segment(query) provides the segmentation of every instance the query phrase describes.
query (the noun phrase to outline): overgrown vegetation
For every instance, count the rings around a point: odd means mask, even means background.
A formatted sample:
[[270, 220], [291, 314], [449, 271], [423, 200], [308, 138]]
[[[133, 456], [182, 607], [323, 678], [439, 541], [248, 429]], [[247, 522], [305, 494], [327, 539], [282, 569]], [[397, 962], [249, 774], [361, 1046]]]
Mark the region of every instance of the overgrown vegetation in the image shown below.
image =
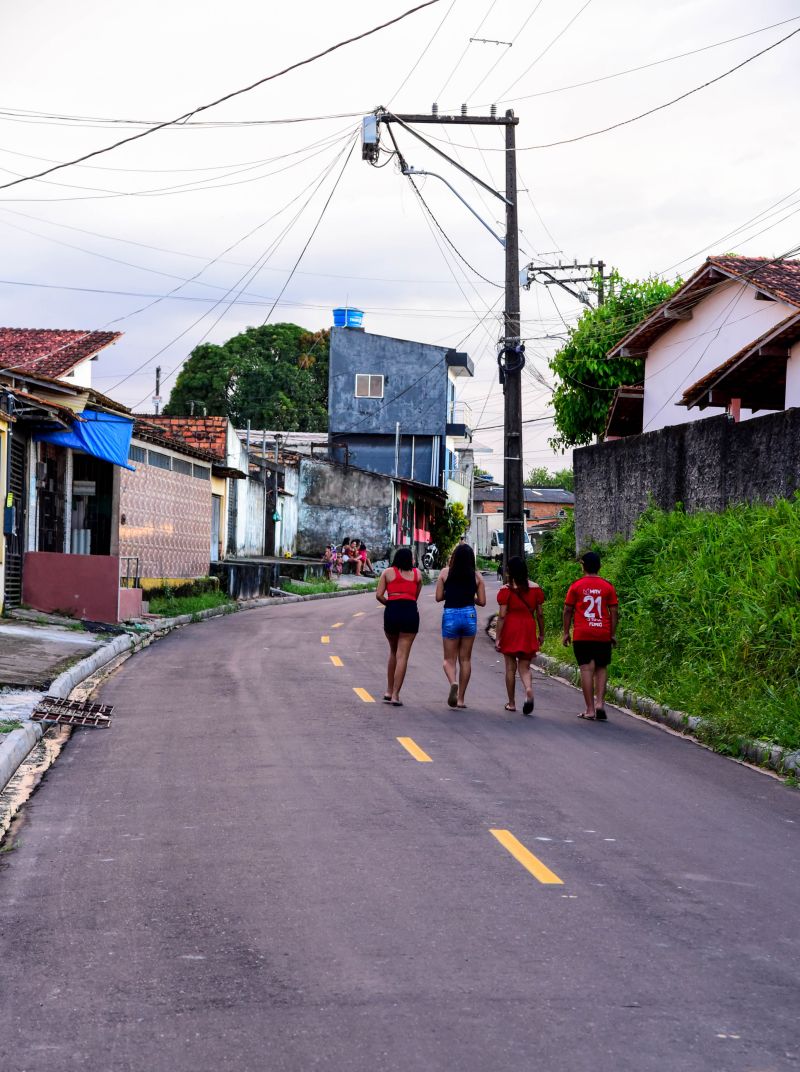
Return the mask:
[[438, 549], [437, 561], [436, 565], [442, 567], [446, 565], [454, 548], [469, 527], [469, 521], [463, 505], [459, 502], [447, 503], [444, 510], [437, 514], [430, 527], [432, 542], [436, 544]]
[[[775, 505], [738, 505], [718, 514], [649, 509], [641, 518], [631, 539], [596, 548], [604, 561], [600, 573], [616, 586], [620, 600], [619, 642], [610, 670], [610, 680], [667, 705], [708, 720], [702, 735], [719, 750], [738, 753], [740, 737], [750, 737], [800, 749], [800, 493]], [[560, 644], [563, 597], [569, 584], [582, 574], [575, 555], [574, 520], [570, 519], [544, 540], [542, 551], [531, 560], [530, 570], [546, 592], [547, 653], [564, 658], [568, 654]]]
[[13, 731], [22, 727], [22, 723], [17, 720], [4, 720], [0, 719], [0, 735], [11, 733]]
[[181, 595], [170, 594], [166, 595], [158, 595], [149, 599], [149, 609], [150, 613], [172, 617], [185, 614], [194, 614], [200, 611], [228, 604], [233, 602], [227, 594], [216, 590], [197, 594]]
[[373, 580], [365, 579], [364, 583], [357, 583], [345, 586], [333, 581], [322, 580], [314, 581], [281, 581], [281, 590], [292, 594], [303, 595], [350, 590], [363, 591], [374, 590], [377, 586], [377, 579]]

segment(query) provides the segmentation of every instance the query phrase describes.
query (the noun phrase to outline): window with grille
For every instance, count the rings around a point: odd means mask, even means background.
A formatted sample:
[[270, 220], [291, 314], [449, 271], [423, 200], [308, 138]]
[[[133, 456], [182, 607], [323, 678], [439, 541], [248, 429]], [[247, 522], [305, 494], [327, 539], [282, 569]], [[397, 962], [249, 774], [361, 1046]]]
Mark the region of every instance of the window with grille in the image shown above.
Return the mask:
[[184, 459], [178, 458], [172, 458], [172, 467], [173, 471], [189, 476], [192, 476], [193, 471], [193, 467], [192, 463]]
[[138, 446], [132, 444], [129, 449], [128, 460], [132, 463], [138, 462], [144, 464], [147, 460], [147, 452], [145, 448]]
[[148, 463], [152, 466], [167, 470], [171, 470], [171, 459], [169, 455], [150, 449], [148, 452]]
[[384, 390], [384, 375], [362, 374], [356, 374], [355, 381], [355, 397], [383, 398]]
[[210, 468], [201, 465], [193, 464], [193, 477], [204, 480], [210, 480], [210, 474], [211, 476]]

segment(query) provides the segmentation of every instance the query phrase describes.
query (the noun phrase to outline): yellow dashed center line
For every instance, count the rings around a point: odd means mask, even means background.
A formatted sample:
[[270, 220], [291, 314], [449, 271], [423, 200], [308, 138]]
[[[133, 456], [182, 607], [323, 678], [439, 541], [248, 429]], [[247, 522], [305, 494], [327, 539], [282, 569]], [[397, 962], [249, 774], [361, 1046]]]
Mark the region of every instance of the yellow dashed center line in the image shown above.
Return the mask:
[[353, 618], [354, 617], [364, 616], [365, 612], [357, 612], [353, 614]]
[[542, 884], [553, 885], [563, 885], [563, 881], [526, 848], [509, 830], [491, 829], [490, 832], [511, 855]]
[[358, 687], [354, 687], [353, 691], [357, 694], [362, 701], [366, 703], [373, 703], [375, 702], [374, 698], [370, 695], [368, 691], [362, 688]]
[[343, 663], [340, 657], [333, 655], [329, 657], [332, 664], [337, 667], [342, 667]]
[[332, 625], [331, 628], [335, 629], [340, 627], [344, 625], [344, 623], [342, 622], [337, 622]]
[[325, 635], [321, 636], [321, 642], [322, 644], [326, 644], [330, 643], [330, 636], [328, 635]]
[[397, 740], [418, 762], [432, 762], [431, 757], [422, 749], [416, 743], [411, 737], [398, 737]]

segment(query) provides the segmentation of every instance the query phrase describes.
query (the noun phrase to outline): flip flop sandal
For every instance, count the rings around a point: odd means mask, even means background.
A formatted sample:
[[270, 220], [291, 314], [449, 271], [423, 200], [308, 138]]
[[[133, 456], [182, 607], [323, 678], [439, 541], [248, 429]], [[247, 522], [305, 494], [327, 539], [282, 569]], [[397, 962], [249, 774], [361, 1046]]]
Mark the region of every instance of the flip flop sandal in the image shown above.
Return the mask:
[[596, 708], [595, 714], [596, 720], [603, 721], [608, 721], [606, 712], [604, 708]]
[[457, 695], [458, 687], [455, 683], [450, 686], [449, 693], [447, 700], [447, 705], [452, 708], [455, 708], [457, 705]]
[[384, 694], [382, 700], [383, 703], [387, 704], [391, 704], [391, 695], [389, 694]]
[[589, 715], [585, 713], [579, 713], [578, 718], [586, 720], [595, 721], [596, 719], [596, 715]]
[[398, 706], [403, 706], [403, 702], [398, 700], [390, 700], [390, 701], [391, 706], [400, 707]]
[[528, 716], [532, 714], [534, 707], [534, 698], [526, 699], [522, 708], [523, 715]]
[[506, 704], [505, 706], [504, 704], [504, 710], [511, 712], [515, 712], [517, 710], [516, 709], [515, 705]]

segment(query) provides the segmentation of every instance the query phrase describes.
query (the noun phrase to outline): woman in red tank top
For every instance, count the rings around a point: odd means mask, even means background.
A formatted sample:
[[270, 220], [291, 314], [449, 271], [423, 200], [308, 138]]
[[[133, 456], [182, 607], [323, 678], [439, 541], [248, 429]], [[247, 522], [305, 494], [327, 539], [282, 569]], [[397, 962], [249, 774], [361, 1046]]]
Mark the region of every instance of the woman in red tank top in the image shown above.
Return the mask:
[[417, 602], [422, 585], [421, 573], [414, 567], [411, 548], [401, 547], [395, 552], [392, 565], [381, 574], [375, 596], [384, 606], [384, 630], [390, 649], [387, 671], [387, 690], [383, 697], [384, 703], [401, 706], [400, 692], [404, 679], [411, 647], [419, 629], [419, 616]]

